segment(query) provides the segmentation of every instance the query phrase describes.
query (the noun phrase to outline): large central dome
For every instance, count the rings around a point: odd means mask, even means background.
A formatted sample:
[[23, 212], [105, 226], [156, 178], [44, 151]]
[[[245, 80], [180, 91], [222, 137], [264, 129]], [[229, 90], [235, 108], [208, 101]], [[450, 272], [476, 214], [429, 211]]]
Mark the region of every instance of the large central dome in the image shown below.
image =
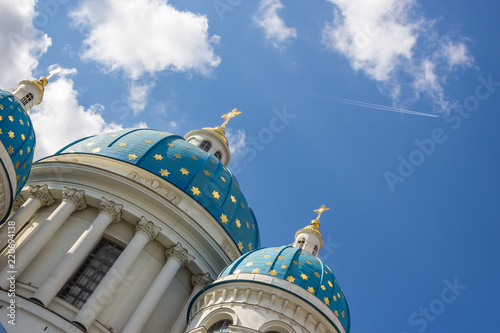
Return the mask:
[[230, 172], [217, 158], [188, 142], [178, 135], [147, 129], [125, 129], [116, 132], [89, 137], [75, 142], [61, 149], [56, 155], [71, 154], [89, 154], [102, 156], [125, 162], [148, 171], [174, 185], [186, 193], [200, 204], [214, 217], [230, 236], [243, 254], [247, 252], [260, 247], [260, 238], [257, 223], [253, 213], [239, 187], [237, 180]]

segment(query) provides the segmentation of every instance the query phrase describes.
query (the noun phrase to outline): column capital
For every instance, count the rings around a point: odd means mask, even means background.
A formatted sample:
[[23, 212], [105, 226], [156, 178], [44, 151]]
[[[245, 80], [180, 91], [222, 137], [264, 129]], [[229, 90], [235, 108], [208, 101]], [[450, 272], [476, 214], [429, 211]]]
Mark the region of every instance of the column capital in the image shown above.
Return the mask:
[[47, 206], [51, 205], [55, 202], [46, 184], [42, 185], [29, 185], [29, 187], [28, 192], [30, 197], [37, 199], [41, 202], [41, 206]]
[[102, 197], [102, 199], [100, 203], [99, 212], [108, 215], [111, 219], [111, 223], [116, 223], [120, 221], [121, 219], [123, 205], [121, 204], [117, 204], [114, 202], [105, 198], [106, 197]]
[[171, 258], [179, 262], [181, 266], [182, 267], [188, 264], [193, 260], [195, 259], [195, 257], [189, 254], [187, 250], [182, 247], [181, 243], [177, 243], [177, 245], [171, 247], [166, 249], [165, 254], [169, 260]]
[[69, 202], [75, 205], [75, 210], [82, 210], [86, 208], [87, 208], [84, 190], [78, 190], [69, 188], [65, 186], [62, 193], [64, 203], [65, 202]]
[[157, 226], [152, 222], [147, 220], [143, 215], [135, 228], [135, 232], [143, 235], [147, 238], [149, 242], [153, 241], [158, 235], [159, 231], [161, 231], [161, 228]]
[[14, 212], [18, 210], [26, 201], [22, 196], [20, 193], [19, 195], [17, 195], [13, 202], [12, 207], [12, 212]]
[[213, 282], [213, 279], [211, 279], [210, 275], [207, 271], [207, 273], [198, 275], [193, 275], [191, 278], [191, 283], [194, 289], [198, 288], [201, 289], [202, 289]]

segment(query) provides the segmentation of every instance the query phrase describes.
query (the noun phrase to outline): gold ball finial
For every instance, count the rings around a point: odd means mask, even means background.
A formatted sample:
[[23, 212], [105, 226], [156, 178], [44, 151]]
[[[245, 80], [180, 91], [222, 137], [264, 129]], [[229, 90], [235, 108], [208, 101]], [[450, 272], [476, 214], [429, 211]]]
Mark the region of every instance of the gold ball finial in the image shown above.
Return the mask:
[[40, 83], [44, 86], [46, 86], [48, 83], [48, 79], [45, 77], [41, 77], [39, 80]]

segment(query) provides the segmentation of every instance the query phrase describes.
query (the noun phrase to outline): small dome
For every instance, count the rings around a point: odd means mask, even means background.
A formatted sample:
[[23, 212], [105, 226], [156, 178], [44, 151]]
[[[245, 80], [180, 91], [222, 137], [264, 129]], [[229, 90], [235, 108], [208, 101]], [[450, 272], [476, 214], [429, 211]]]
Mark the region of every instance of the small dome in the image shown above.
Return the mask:
[[176, 186], [202, 205], [219, 223], [226, 231], [238, 247], [242, 254], [260, 247], [260, 238], [257, 223], [253, 213], [240, 189], [236, 178], [222, 164], [217, 158], [201, 149], [187, 142], [180, 136], [164, 132], [146, 129], [125, 129], [116, 132], [89, 137], [73, 143], [60, 150], [56, 155], [77, 153], [99, 155], [122, 161], [144, 169]]
[[300, 249], [289, 246], [262, 248], [245, 254], [223, 270], [218, 279], [235, 274], [246, 273], [267, 275], [284, 280], [301, 288], [316, 296], [319, 300], [327, 306], [339, 320], [346, 332], [350, 332], [350, 316], [347, 302], [338, 284], [334, 275], [328, 266], [323, 263], [320, 259]]
[[[0, 90], [0, 140], [2, 145], [0, 147], [0, 157], [4, 171], [8, 179], [2, 179], [2, 183], [7, 183], [10, 188], [10, 195], [12, 201], [21, 190], [26, 182], [30, 172], [33, 158], [35, 143], [35, 135], [31, 121], [28, 115], [17, 98], [7, 91]], [[0, 221], [4, 219], [4, 214], [0, 214]], [[11, 202], [5, 202], [6, 206], [10, 207]]]

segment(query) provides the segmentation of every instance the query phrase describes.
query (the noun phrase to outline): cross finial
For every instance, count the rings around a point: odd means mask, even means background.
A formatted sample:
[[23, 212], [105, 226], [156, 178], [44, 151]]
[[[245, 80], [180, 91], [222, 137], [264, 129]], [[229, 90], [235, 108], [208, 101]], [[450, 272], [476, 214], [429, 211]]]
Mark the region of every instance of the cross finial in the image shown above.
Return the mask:
[[322, 213], [323, 213], [329, 210], [329, 208], [328, 208], [323, 204], [321, 207], [313, 211], [319, 214], [318, 215], [316, 219], [316, 221], [320, 222], [319, 221]]
[[226, 119], [222, 125], [220, 126], [224, 129], [230, 119], [237, 116], [241, 114], [242, 113], [235, 108], [230, 112], [222, 116], [223, 119]]

